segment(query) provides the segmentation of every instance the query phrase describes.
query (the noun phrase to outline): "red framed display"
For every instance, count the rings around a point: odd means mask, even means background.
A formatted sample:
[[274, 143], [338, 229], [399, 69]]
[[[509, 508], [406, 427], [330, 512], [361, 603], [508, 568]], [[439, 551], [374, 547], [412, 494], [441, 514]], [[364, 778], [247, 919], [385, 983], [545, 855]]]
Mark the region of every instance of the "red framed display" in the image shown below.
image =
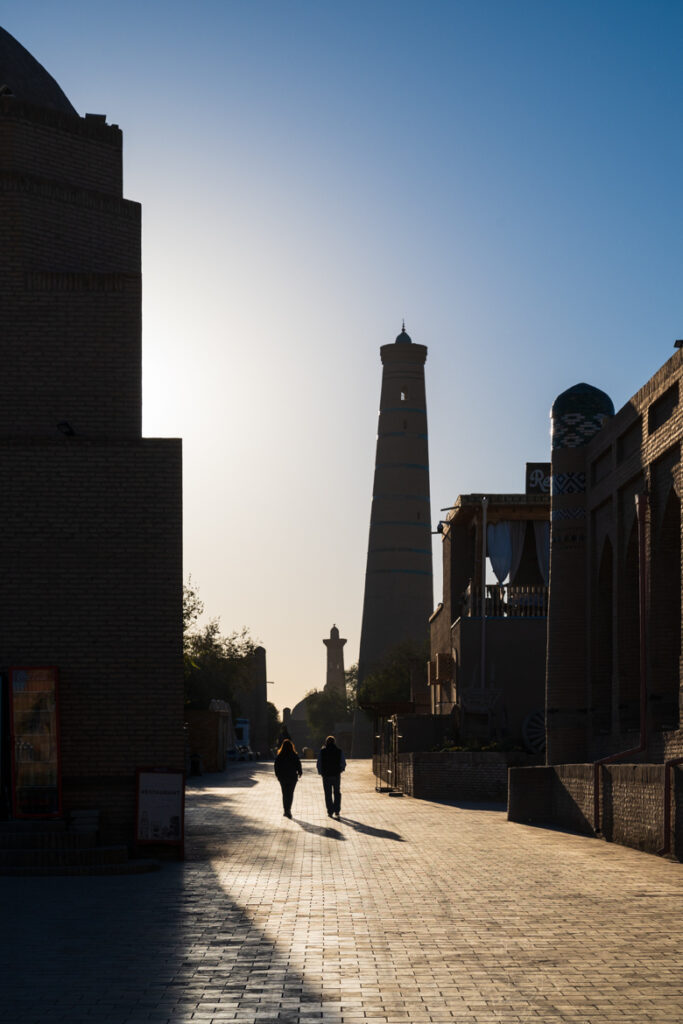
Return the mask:
[[58, 672], [55, 666], [22, 666], [9, 668], [9, 706], [12, 778], [12, 802], [14, 818], [52, 818], [60, 816], [62, 807], [58, 707]]
[[137, 844], [159, 844], [180, 846], [181, 854], [184, 847], [184, 820], [185, 772], [147, 767], [137, 769], [136, 792], [136, 835], [135, 840]]

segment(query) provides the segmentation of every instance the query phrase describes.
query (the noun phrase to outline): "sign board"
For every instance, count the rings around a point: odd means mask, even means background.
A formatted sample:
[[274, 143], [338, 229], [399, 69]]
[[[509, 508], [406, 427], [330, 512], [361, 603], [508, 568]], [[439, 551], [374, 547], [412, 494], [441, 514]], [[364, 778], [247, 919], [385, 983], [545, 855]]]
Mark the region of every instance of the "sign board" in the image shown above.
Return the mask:
[[551, 463], [526, 463], [526, 472], [525, 493], [530, 494], [550, 494], [550, 487]]
[[137, 776], [136, 843], [171, 844], [183, 845], [184, 835], [184, 803], [185, 777], [183, 772], [149, 768], [138, 768]]
[[58, 817], [61, 812], [60, 756], [57, 699], [57, 669], [53, 667], [22, 667], [9, 668], [9, 709], [11, 744], [13, 814], [17, 818], [43, 818]]

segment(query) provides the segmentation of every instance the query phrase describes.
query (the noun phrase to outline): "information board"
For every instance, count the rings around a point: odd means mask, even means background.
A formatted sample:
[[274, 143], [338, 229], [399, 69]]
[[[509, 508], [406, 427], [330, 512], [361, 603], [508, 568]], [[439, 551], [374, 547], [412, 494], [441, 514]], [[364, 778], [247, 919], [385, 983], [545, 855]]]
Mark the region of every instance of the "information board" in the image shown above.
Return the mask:
[[183, 772], [149, 768], [138, 768], [137, 773], [137, 794], [136, 839], [137, 843], [172, 844], [183, 845], [184, 833], [184, 804], [185, 776]]

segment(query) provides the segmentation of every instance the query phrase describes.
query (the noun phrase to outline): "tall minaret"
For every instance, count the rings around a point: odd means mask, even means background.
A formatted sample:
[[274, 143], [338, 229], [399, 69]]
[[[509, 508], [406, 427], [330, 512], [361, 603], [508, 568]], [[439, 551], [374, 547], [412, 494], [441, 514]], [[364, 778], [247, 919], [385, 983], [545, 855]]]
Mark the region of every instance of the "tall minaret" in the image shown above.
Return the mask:
[[359, 688], [365, 676], [401, 643], [421, 645], [428, 635], [428, 621], [433, 609], [431, 528], [427, 422], [424, 370], [427, 347], [413, 344], [404, 327], [394, 343], [383, 345], [380, 350], [383, 368], [375, 468], [359, 658]]
[[346, 684], [344, 668], [344, 657], [343, 648], [348, 640], [340, 637], [338, 628], [333, 624], [329, 638], [324, 638], [323, 642], [327, 648], [327, 672], [324, 693], [345, 698], [346, 692]]

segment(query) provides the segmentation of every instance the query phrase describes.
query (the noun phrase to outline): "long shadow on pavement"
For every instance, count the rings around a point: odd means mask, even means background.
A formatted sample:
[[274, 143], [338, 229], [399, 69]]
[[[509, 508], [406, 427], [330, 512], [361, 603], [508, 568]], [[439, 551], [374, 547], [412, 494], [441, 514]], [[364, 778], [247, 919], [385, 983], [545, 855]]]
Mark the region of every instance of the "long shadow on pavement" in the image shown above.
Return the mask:
[[325, 838], [329, 838], [337, 840], [346, 840], [345, 836], [334, 828], [330, 827], [319, 826], [305, 821], [301, 819], [294, 818], [293, 821], [301, 827], [303, 831]]
[[348, 825], [356, 831], [365, 834], [379, 838], [389, 839], [400, 842], [405, 841], [400, 834], [390, 830], [380, 829], [352, 819], [342, 816], [340, 820], [342, 823]]
[[[228, 775], [225, 792], [218, 795], [189, 788], [187, 860], [183, 863], [166, 863], [158, 873], [137, 876], [0, 878], [0, 904], [7, 926], [0, 941], [1, 1022], [15, 1024], [89, 1024], [101, 1020], [111, 1024], [184, 1024], [199, 1020], [258, 1020], [290, 1024], [324, 1016], [325, 1024], [339, 1024], [342, 1016], [331, 1006], [323, 1006], [320, 978], [316, 989], [292, 963], [288, 944], [280, 945], [222, 885], [220, 866], [230, 858], [231, 839], [249, 835], [265, 870], [280, 863], [277, 856], [269, 854], [259, 839], [273, 833], [236, 812], [229, 790], [243, 781]], [[215, 852], [223, 859], [211, 863]]]

